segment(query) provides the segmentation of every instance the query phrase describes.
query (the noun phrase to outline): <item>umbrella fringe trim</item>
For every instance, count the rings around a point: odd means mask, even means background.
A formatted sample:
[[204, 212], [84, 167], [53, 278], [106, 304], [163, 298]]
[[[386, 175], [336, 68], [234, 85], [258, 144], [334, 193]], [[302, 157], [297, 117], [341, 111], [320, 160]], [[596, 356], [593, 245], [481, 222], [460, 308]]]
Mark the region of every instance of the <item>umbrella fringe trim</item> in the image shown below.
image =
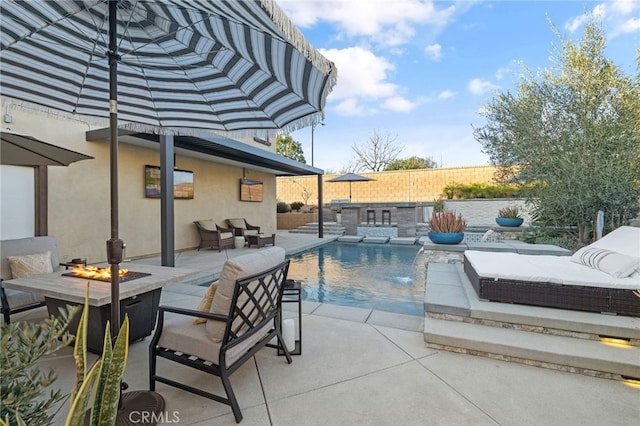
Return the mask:
[[[184, 136], [207, 137], [218, 135], [234, 138], [251, 138], [255, 136], [265, 136], [269, 138], [274, 138], [281, 134], [287, 134], [320, 122], [324, 119], [324, 112], [320, 111], [296, 120], [279, 129], [246, 129], [226, 131], [219, 131], [204, 129], [163, 127], [154, 125], [118, 120], [118, 128], [135, 132], [168, 135], [172, 134]], [[72, 113], [30, 102], [9, 97], [5, 97], [4, 105], [26, 112], [39, 114], [54, 118], [80, 122], [92, 127], [99, 126], [108, 127], [110, 123], [108, 118], [99, 117]]]
[[276, 2], [272, 0], [260, 0], [261, 6], [270, 16], [273, 22], [278, 26], [280, 30], [294, 47], [302, 52], [312, 63], [316, 67], [326, 76], [333, 72], [335, 75], [335, 66], [333, 62], [329, 60], [324, 56], [314, 47], [311, 44], [291, 21], [289, 18]]

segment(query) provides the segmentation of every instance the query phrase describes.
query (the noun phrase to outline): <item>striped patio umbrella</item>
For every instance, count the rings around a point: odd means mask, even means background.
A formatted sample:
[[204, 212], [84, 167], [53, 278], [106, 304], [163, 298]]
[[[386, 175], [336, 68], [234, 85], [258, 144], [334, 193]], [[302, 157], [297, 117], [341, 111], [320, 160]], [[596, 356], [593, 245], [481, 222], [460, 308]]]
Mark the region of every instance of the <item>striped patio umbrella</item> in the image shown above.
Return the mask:
[[[111, 220], [111, 238], [107, 243], [107, 257], [111, 266], [111, 300], [119, 300], [119, 264], [122, 260], [123, 242], [118, 235], [118, 127], [143, 132], [204, 136], [210, 132], [253, 135], [256, 129], [268, 134], [291, 131], [322, 121], [325, 99], [336, 83], [336, 66], [320, 54], [299, 32], [273, 0], [85, 0], [81, 1], [61, 0], [1, 0], [0, 5], [0, 58], [1, 66], [0, 95], [11, 99], [12, 105], [85, 116], [95, 117], [95, 123], [108, 117], [110, 130]], [[112, 335], [119, 331], [119, 303], [111, 303]]]

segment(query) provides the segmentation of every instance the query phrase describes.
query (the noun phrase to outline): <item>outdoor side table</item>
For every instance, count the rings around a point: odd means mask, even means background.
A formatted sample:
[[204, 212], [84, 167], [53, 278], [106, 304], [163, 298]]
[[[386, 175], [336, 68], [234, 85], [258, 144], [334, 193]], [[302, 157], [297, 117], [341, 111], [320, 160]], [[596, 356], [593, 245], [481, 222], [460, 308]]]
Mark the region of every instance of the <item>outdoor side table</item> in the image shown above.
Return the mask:
[[[302, 351], [302, 303], [301, 282], [296, 280], [288, 279], [285, 283], [283, 291], [283, 296], [282, 303], [297, 303], [298, 307], [297, 329], [297, 333], [295, 341], [295, 349], [288, 351], [292, 355], [301, 355]], [[278, 347], [278, 355], [284, 355], [284, 351]], [[279, 320], [281, 328], [282, 330], [282, 313], [280, 313]]]

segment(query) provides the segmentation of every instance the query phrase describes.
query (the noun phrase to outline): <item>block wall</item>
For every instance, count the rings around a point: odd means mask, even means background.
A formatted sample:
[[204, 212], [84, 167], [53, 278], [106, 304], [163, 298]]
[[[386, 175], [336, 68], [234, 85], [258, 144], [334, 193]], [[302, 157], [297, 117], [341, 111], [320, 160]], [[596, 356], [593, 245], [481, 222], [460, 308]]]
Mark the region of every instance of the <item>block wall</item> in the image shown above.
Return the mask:
[[[351, 203], [396, 202], [429, 202], [442, 197], [443, 188], [453, 182], [462, 184], [479, 183], [493, 183], [493, 177], [496, 169], [492, 166], [475, 166], [471, 167], [441, 168], [414, 170], [392, 171], [358, 174], [374, 179], [373, 181], [351, 182]], [[305, 202], [310, 205], [317, 205], [317, 176], [300, 176], [296, 177], [277, 177], [276, 192], [277, 200], [289, 203], [297, 201]], [[328, 203], [339, 200], [349, 202], [350, 183], [346, 182], [335, 183], [327, 181], [339, 175], [323, 175], [323, 203]]]

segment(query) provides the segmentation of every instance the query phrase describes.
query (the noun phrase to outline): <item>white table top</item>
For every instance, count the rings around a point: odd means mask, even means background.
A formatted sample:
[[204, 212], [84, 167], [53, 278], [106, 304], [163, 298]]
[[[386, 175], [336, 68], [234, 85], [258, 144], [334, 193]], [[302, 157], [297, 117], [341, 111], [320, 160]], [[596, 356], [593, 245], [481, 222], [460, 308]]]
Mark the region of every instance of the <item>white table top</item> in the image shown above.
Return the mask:
[[[22, 278], [3, 281], [3, 285], [7, 288], [35, 293], [47, 297], [79, 303], [84, 303], [87, 282], [90, 282], [89, 301], [90, 306], [101, 306], [111, 303], [111, 293], [110, 282], [105, 282], [61, 275], [71, 271], [63, 269], [49, 274], [38, 275], [26, 278]], [[170, 284], [188, 280], [200, 272], [194, 269], [167, 267], [139, 264], [129, 264], [125, 269], [137, 272], [150, 273], [151, 275], [120, 283], [120, 298], [124, 299], [163, 287]], [[103, 267], [106, 265], [97, 265]]]

